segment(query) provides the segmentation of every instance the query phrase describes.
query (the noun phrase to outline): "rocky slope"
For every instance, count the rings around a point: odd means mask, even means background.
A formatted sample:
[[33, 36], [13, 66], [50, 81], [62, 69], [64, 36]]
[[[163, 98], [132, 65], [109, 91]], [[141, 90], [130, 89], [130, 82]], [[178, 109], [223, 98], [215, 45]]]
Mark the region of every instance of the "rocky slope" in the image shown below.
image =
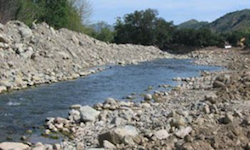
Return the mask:
[[151, 60], [157, 58], [174, 57], [167, 53], [164, 53], [155, 47], [150, 46], [148, 47], [132, 45], [123, 45], [109, 44], [101, 42], [83, 34], [70, 31], [66, 29], [55, 30], [44, 23], [39, 25], [33, 24], [32, 30], [20, 21], [12, 21], [4, 25], [0, 24], [0, 93], [9, 90], [19, 89], [38, 84], [43, 83], [57, 82], [59, 81], [72, 79], [92, 73], [87, 69], [95, 66], [99, 66], [109, 64], [125, 64]]

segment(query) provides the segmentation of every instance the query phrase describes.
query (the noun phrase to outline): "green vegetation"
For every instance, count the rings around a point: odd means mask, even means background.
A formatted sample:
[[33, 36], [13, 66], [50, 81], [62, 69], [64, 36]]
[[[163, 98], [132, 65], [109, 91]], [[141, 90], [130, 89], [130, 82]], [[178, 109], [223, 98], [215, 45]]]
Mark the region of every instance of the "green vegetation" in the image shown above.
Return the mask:
[[91, 26], [92, 30], [92, 34], [89, 34], [93, 37], [99, 40], [106, 42], [113, 42], [114, 34], [114, 32], [112, 26], [111, 26], [104, 22], [99, 22], [95, 24], [92, 24]]
[[[0, 17], [0, 23], [4, 23], [10, 20], [19, 20], [27, 24], [27, 25], [31, 25], [33, 21], [39, 22], [45, 22], [57, 29], [62, 28], [67, 28], [71, 30], [87, 33], [87, 28], [83, 25], [83, 20], [86, 19], [83, 12], [88, 13], [82, 9], [84, 8], [85, 9], [88, 5], [87, 1], [67, 0], [18, 0], [20, 1], [12, 0], [0, 0], [2, 1], [0, 5], [0, 16], [5, 16], [7, 13], [9, 17], [7, 18]], [[12, 8], [12, 12], [8, 11], [9, 8]]]
[[208, 27], [213, 31], [218, 32], [230, 32], [234, 31], [245, 30], [249, 29], [250, 25], [250, 9], [245, 9], [245, 10], [229, 13], [211, 23]]
[[200, 29], [205, 27], [210, 23], [202, 21], [200, 22], [194, 19], [193, 19], [191, 20], [190, 20], [180, 24], [180, 25], [177, 26], [177, 29]]
[[223, 40], [222, 39], [219, 35], [212, 32], [208, 29], [203, 28], [201, 29], [196, 30], [192, 29], [186, 29], [176, 30], [173, 36], [173, 43], [175, 44], [188, 46], [203, 47], [212, 46], [216, 46], [220, 45]]
[[174, 26], [172, 22], [168, 22], [158, 16], [157, 10], [152, 9], [148, 9], [128, 14], [122, 18], [118, 18], [114, 28], [103, 21], [87, 27], [86, 23], [92, 10], [87, 0], [9, 0], [0, 0], [0, 23], [5, 23], [10, 20], [19, 20], [31, 26], [33, 22], [45, 22], [57, 29], [64, 28], [87, 34], [101, 41], [125, 44], [126, 43], [146, 45], [153, 45], [163, 49], [170, 48], [177, 45], [181, 46], [196, 47], [219, 46], [223, 45], [228, 42], [234, 46], [240, 46], [244, 45], [249, 47], [250, 43], [250, 10], [248, 9], [227, 14], [224, 16], [211, 23], [204, 22], [200, 22], [196, 20], [191, 20], [183, 23], [178, 26]]
[[167, 22], [162, 18], [157, 17], [158, 13], [156, 10], [150, 9], [148, 9], [144, 11], [136, 11], [133, 13], [125, 15], [123, 19], [119, 18], [117, 20], [115, 27], [115, 31], [114, 42], [117, 43], [123, 43], [121, 44], [128, 43], [135, 44], [150, 45], [154, 45], [160, 47], [158, 48], [163, 48], [167, 47], [170, 43], [172, 39], [172, 34], [174, 27], [172, 22]]

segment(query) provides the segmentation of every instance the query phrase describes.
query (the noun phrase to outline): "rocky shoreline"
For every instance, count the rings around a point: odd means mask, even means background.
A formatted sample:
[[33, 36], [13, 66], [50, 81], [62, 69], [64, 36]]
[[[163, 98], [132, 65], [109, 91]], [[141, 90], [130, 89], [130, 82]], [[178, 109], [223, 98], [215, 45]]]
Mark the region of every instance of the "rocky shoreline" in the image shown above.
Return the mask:
[[142, 46], [127, 44], [121, 45], [105, 43], [92, 38], [86, 35], [65, 29], [56, 30], [44, 23], [40, 24], [33, 24], [32, 28], [30, 28], [23, 23], [18, 21], [11, 21], [4, 25], [0, 24], [0, 93], [8, 91], [17, 90], [45, 83], [50, 83], [75, 79], [79, 77], [88, 75], [96, 72], [97, 71], [90, 68], [112, 64], [117, 64], [121, 65], [130, 64], [135, 64], [139, 62], [148, 61], [159, 58], [178, 58], [178, 57], [162, 51], [155, 47], [151, 46]]
[[[69, 138], [57, 144], [35, 143], [26, 142], [22, 143], [6, 142], [0, 143], [0, 149], [5, 150], [13, 149], [18, 150], [99, 150], [132, 149], [149, 150], [153, 149], [168, 150], [220, 150], [224, 149], [237, 150], [250, 150], [250, 105], [249, 101], [250, 95], [250, 58], [248, 52], [237, 49], [224, 50], [212, 47], [189, 53], [188, 58], [195, 59], [195, 64], [223, 66], [228, 69], [218, 72], [203, 72], [200, 77], [184, 78], [174, 78], [180, 84], [168, 92], [164, 91], [156, 91], [152, 94], [146, 94], [142, 103], [120, 101], [109, 97], [104, 103], [99, 103], [92, 107], [88, 106], [75, 105], [71, 106], [68, 118], [48, 118], [45, 126], [44, 135], [50, 136], [55, 133], [62, 133]], [[93, 72], [86, 73], [86, 68], [108, 64], [122, 64], [135, 63], [160, 58], [175, 58], [175, 56], [162, 52], [156, 48], [131, 45], [121, 45], [109, 44], [97, 41], [87, 36], [64, 29], [57, 31], [45, 24], [35, 25], [32, 30], [16, 20], [5, 25], [0, 25], [0, 53], [1, 71], [0, 93], [9, 90], [21, 89], [30, 86], [43, 83], [48, 83], [77, 78]]]
[[[239, 49], [226, 50], [214, 48], [208, 48], [188, 54], [190, 58], [195, 58], [197, 64], [224, 66], [229, 69], [218, 72], [203, 72], [200, 77], [186, 78], [177, 78], [174, 80], [183, 81], [169, 92], [162, 91], [162, 92], [157, 91], [152, 95], [146, 94], [144, 98], [146, 101], [139, 103], [119, 101], [109, 97], [104, 103], [97, 104], [93, 107], [87, 106], [76, 105], [70, 106], [69, 118], [48, 118], [46, 125], [45, 135], [58, 132], [68, 135], [69, 139], [54, 145], [38, 143], [34, 144], [27, 143], [22, 145], [26, 149], [42, 150], [43, 149], [50, 150], [55, 149], [78, 150], [131, 149], [137, 149], [188, 150], [219, 150], [223, 149], [238, 150], [250, 150], [250, 105], [249, 101], [250, 95], [250, 83], [249, 56]], [[0, 149], [5, 149], [3, 146], [14, 143], [0, 143]]]

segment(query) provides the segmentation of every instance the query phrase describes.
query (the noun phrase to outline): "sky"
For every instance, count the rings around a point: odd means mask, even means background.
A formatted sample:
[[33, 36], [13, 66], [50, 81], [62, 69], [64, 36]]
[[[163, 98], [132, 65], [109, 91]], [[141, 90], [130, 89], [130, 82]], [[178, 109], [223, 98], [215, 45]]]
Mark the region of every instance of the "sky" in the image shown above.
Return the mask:
[[88, 0], [91, 4], [93, 11], [92, 15], [90, 19], [91, 23], [95, 23], [100, 21], [104, 21], [112, 25], [116, 22], [116, 17], [123, 17], [125, 14], [132, 13], [136, 10], [144, 10], [148, 8], [157, 9], [159, 13], [159, 17], [163, 18], [167, 21], [174, 21], [174, 24], [177, 25], [183, 22], [187, 21], [191, 19], [196, 19], [199, 21], [206, 21], [211, 22], [227, 13], [239, 10], [246, 9], [250, 9], [250, 0]]

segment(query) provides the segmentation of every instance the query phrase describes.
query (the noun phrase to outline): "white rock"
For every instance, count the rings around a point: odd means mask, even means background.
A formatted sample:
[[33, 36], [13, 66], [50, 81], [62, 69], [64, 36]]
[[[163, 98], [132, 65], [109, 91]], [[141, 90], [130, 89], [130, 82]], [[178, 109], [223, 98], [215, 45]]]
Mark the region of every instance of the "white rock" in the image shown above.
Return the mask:
[[165, 139], [169, 137], [169, 134], [167, 130], [158, 130], [160, 131], [156, 131], [154, 134], [155, 137], [160, 140]]
[[116, 149], [116, 146], [110, 142], [106, 140], [104, 140], [103, 143], [104, 148], [107, 148], [105, 149], [111, 150]]
[[144, 100], [152, 100], [152, 95], [151, 94], [147, 94], [144, 96]]
[[100, 141], [101, 145], [103, 145], [103, 141], [106, 140], [114, 144], [118, 144], [122, 143], [125, 136], [127, 136], [136, 137], [139, 133], [138, 134], [138, 130], [137, 128], [133, 126], [128, 125], [126, 126], [125, 126], [114, 128], [109, 131], [99, 135], [99, 143]]
[[25, 144], [21, 143], [9, 142], [2, 142], [4, 143], [0, 143], [0, 149], [3, 150], [28, 150], [29, 148], [29, 146]]
[[0, 93], [5, 92], [3, 91], [7, 91], [7, 90], [6, 86], [2, 86], [1, 84], [0, 89]]
[[180, 138], [183, 138], [187, 135], [192, 131], [192, 128], [190, 127], [185, 127], [187, 128], [183, 128], [179, 130], [176, 132], [175, 133], [176, 136]]
[[101, 112], [97, 111], [91, 107], [89, 106], [84, 106], [80, 108], [80, 112], [81, 118], [82, 121], [86, 122], [91, 121], [89, 122], [94, 122], [100, 113]]

